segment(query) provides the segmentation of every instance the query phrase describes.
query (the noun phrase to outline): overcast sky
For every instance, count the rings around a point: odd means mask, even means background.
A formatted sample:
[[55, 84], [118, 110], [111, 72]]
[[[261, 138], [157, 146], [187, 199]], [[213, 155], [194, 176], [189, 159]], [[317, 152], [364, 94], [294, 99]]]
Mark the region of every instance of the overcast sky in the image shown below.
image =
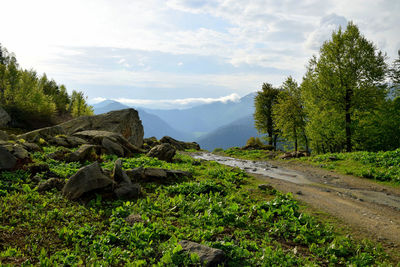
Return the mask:
[[124, 103], [137, 106], [169, 108], [216, 101], [234, 100], [259, 89], [264, 81], [279, 86], [289, 74], [300, 82], [308, 60], [339, 25], [345, 26], [350, 20], [356, 23], [363, 34], [381, 50], [387, 53], [390, 62], [395, 58], [400, 47], [400, 0], [326, 0], [322, 1], [304, 0], [205, 1], [199, 0], [57, 0], [0, 0], [0, 43], [15, 54], [22, 68], [32, 68], [66, 85], [69, 91], [76, 90], [83, 91], [91, 102], [107, 99], [117, 99]]

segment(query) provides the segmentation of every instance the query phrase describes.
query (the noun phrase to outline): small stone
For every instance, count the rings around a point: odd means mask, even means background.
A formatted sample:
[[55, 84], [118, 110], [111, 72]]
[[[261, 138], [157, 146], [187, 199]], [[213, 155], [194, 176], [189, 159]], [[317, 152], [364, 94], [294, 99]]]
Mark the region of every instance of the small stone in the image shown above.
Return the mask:
[[274, 189], [271, 185], [267, 184], [260, 184], [259, 186], [258, 184], [258, 188], [261, 190], [265, 190], [263, 191], [268, 190], [272, 190]]
[[302, 191], [297, 191], [296, 194], [299, 195], [303, 195]]
[[128, 224], [133, 225], [136, 223], [140, 223], [145, 221], [142, 219], [140, 214], [130, 214], [129, 216], [125, 218], [125, 220]]
[[199, 257], [202, 264], [203, 265], [208, 267], [221, 265], [224, 263], [225, 259], [225, 254], [222, 250], [213, 248], [190, 241], [184, 240], [183, 240], [178, 243], [182, 246], [182, 251], [192, 253], [196, 253]]

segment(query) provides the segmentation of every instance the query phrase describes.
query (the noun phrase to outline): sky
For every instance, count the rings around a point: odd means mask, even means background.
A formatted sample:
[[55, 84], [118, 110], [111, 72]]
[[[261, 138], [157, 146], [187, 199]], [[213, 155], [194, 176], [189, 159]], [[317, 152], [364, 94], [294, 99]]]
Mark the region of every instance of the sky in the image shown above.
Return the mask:
[[21, 67], [43, 73], [66, 86], [69, 92], [73, 90], [83, 91], [91, 104], [107, 99], [114, 99], [128, 105], [152, 108], [184, 108], [199, 104], [220, 101], [235, 101], [249, 93], [259, 90], [265, 81], [278, 87], [290, 74], [300, 83], [309, 59], [317, 54], [322, 43], [330, 38], [332, 32], [352, 21], [359, 27], [363, 35], [387, 55], [389, 64], [395, 58], [400, 47], [400, 0], [326, 0], [322, 1], [306, 0], [250, 0], [246, 1], [220, 0], [213, 1], [191, 0], [33, 0], [0, 0], [1, 13], [0, 20], [0, 43], [16, 55]]

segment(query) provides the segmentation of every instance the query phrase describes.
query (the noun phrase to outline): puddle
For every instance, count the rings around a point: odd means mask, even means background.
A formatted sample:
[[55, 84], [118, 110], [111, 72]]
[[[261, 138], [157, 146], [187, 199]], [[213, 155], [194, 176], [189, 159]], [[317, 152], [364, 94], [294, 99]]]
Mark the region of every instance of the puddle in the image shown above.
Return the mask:
[[228, 157], [220, 156], [209, 153], [199, 153], [192, 155], [193, 158], [206, 160], [209, 161], [215, 161], [221, 164], [233, 167], [237, 167], [244, 170], [249, 173], [260, 174], [272, 178], [286, 181], [298, 184], [310, 184], [312, 183], [301, 174], [294, 171], [289, 170], [277, 167], [266, 162], [262, 162], [249, 160], [245, 160]]

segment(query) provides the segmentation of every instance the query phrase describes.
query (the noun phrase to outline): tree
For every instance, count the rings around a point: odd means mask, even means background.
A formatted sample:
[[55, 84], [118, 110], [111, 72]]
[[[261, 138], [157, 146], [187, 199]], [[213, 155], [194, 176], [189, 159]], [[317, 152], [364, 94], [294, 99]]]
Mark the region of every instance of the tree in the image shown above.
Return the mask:
[[91, 106], [90, 106], [86, 103], [86, 99], [83, 94], [83, 92], [72, 91], [71, 99], [69, 109], [73, 117], [77, 117], [87, 115], [93, 115], [93, 110]]
[[272, 86], [271, 84], [267, 83], [263, 83], [261, 91], [258, 91], [255, 97], [255, 112], [254, 114], [255, 126], [259, 133], [268, 134], [268, 141], [269, 145], [273, 145], [276, 149], [276, 142], [278, 134], [277, 130], [274, 127], [274, 123], [272, 115], [272, 106], [276, 103], [277, 97], [280, 91]]
[[391, 79], [392, 84], [392, 88], [394, 95], [399, 96], [400, 96], [400, 50], [398, 50], [398, 58], [394, 61], [390, 70], [389, 71], [389, 76]]
[[362, 36], [357, 26], [350, 22], [344, 32], [340, 28], [332, 34], [332, 39], [325, 42], [320, 49], [319, 58], [313, 57], [310, 61], [302, 84], [303, 98], [307, 114], [310, 121], [307, 126], [307, 130], [313, 141], [314, 148], [332, 151], [340, 151], [344, 149], [349, 152], [353, 150], [353, 134], [359, 130], [358, 120], [362, 115], [372, 111], [385, 100], [386, 92], [384, 83], [387, 67], [383, 53], [377, 50], [373, 43]]
[[305, 133], [305, 115], [301, 98], [301, 94], [300, 89], [296, 81], [292, 77], [288, 77], [281, 87], [281, 92], [278, 96], [277, 101], [275, 105], [273, 105], [272, 111], [273, 119], [276, 128], [279, 129], [282, 134], [282, 136], [291, 141], [293, 141], [295, 150], [296, 152], [298, 149], [298, 144], [301, 139], [304, 143], [306, 147], [306, 150], [308, 150], [308, 140]]

